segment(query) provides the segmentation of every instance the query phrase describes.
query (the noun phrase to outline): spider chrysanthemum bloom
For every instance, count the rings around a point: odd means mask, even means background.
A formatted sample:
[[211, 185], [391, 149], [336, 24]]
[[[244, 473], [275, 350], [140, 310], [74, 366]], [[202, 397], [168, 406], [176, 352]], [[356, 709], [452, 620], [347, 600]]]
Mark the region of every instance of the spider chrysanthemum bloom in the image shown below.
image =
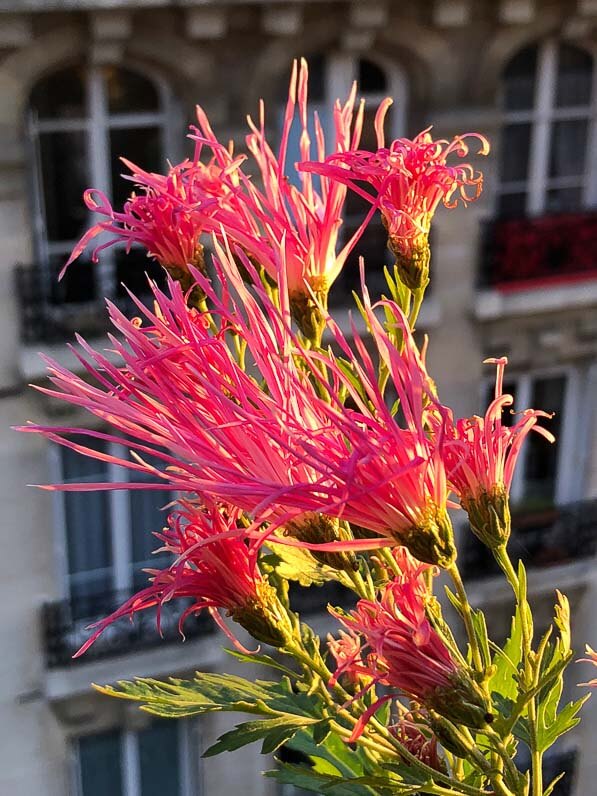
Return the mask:
[[[339, 237], [347, 188], [335, 180], [323, 176], [316, 186], [312, 174], [300, 173], [298, 184], [287, 175], [295, 173], [295, 164], [288, 162], [290, 140], [299, 135], [299, 163], [315, 160], [322, 163], [326, 156], [326, 136], [316, 113], [311, 120], [308, 107], [308, 66], [303, 59], [300, 64], [294, 63], [278, 149], [275, 153], [266, 135], [265, 107], [262, 101], [257, 124], [249, 117], [250, 133], [246, 139], [247, 148], [257, 169], [257, 182], [242, 175], [243, 189], [236, 192], [234, 209], [218, 216], [225, 227], [228, 238], [239, 244], [267, 273], [275, 282], [280, 282], [279, 269], [283, 267], [293, 315], [303, 332], [310, 338], [320, 338], [322, 321], [319, 304], [326, 304], [329, 290], [362, 232], [364, 224], [340, 248]], [[336, 101], [333, 112], [333, 129], [328, 139], [328, 153], [341, 153], [355, 148], [360, 141], [363, 113], [362, 106], [355, 107], [356, 85], [345, 102]], [[217, 157], [223, 149], [212, 132], [205, 114], [198, 109], [198, 140], [212, 146]]]
[[554, 437], [550, 432], [538, 425], [540, 419], [552, 417], [548, 413], [538, 410], [527, 409], [521, 412], [511, 425], [506, 425], [502, 420], [503, 412], [513, 405], [513, 395], [503, 393], [503, 380], [507, 357], [498, 359], [487, 359], [486, 364], [495, 364], [497, 368], [494, 398], [483, 417], [475, 416], [453, 422], [448, 414], [445, 443], [443, 448], [448, 482], [468, 514], [472, 530], [486, 544], [492, 547], [506, 543], [510, 533], [509, 493], [517, 461], [527, 435], [534, 430], [553, 443]]
[[[434, 140], [428, 129], [420, 133], [413, 139], [398, 138], [386, 146], [384, 132], [385, 115], [392, 101], [387, 98], [379, 107], [375, 121], [377, 151], [353, 150], [328, 156], [324, 163], [299, 163], [299, 169], [322, 175], [343, 183], [380, 209], [383, 221], [388, 233], [388, 245], [395, 258], [402, 281], [413, 291], [426, 286], [428, 280], [430, 253], [428, 238], [433, 216], [440, 202], [449, 208], [455, 207], [459, 198], [465, 203], [477, 199], [482, 189], [482, 175], [469, 164], [450, 165], [447, 160], [453, 155], [463, 158], [470, 154], [467, 139], [474, 139], [480, 143], [479, 154], [489, 153], [489, 144], [482, 135], [474, 133], [457, 136], [450, 141], [442, 139]], [[362, 183], [371, 187], [372, 192], [363, 188]]]
[[489, 704], [482, 691], [469, 675], [462, 660], [457, 659], [428, 618], [426, 604], [428, 592], [425, 580], [426, 567], [405, 554], [402, 563], [402, 577], [385, 585], [376, 600], [359, 600], [355, 610], [345, 615], [334, 612], [347, 628], [363, 637], [365, 644], [363, 651], [370, 650], [368, 661], [372, 680], [397, 689], [447, 719], [470, 727], [481, 728], [492, 720]]
[[162, 569], [146, 569], [150, 585], [136, 593], [112, 614], [96, 624], [94, 633], [76, 654], [82, 655], [106, 628], [119, 619], [133, 616], [137, 613], [155, 607], [157, 611], [157, 625], [160, 629], [160, 607], [171, 600], [184, 599], [187, 604], [180, 616], [179, 627], [182, 635], [186, 617], [207, 609], [219, 626], [235, 641], [219, 614], [221, 610], [243, 627], [257, 640], [278, 647], [283, 646], [291, 633], [274, 590], [260, 574], [257, 564], [258, 550], [256, 546], [250, 547], [240, 538], [229, 535], [237, 529], [240, 511], [214, 504], [204, 507], [185, 502], [168, 518], [169, 526], [155, 535], [162, 543], [161, 550], [172, 554], [172, 564]]
[[242, 158], [233, 159], [229, 153], [225, 167], [214, 161], [204, 165], [199, 159], [201, 147], [197, 146], [194, 161], [188, 160], [169, 168], [165, 175], [146, 172], [127, 160], [121, 159], [131, 172], [126, 178], [134, 184], [136, 189], [126, 201], [121, 211], [115, 210], [103, 192], [93, 189], [85, 190], [84, 201], [90, 211], [104, 217], [86, 232], [75, 247], [62, 272], [83, 253], [92, 240], [103, 234], [111, 237], [96, 245], [92, 252], [92, 261], [97, 262], [101, 251], [117, 243], [125, 243], [127, 253], [133, 245], [140, 245], [182, 285], [184, 291], [194, 290], [196, 295], [190, 297], [194, 303], [201, 297], [191, 273], [192, 267], [204, 271], [204, 255], [200, 237], [204, 231], [209, 231], [217, 222], [213, 219], [218, 210], [229, 200], [234, 176]]
[[[588, 657], [580, 659], [576, 662], [589, 663], [596, 667], [597, 667], [597, 651], [593, 650], [588, 644], [585, 647], [585, 653]], [[597, 677], [585, 683], [579, 685], [597, 688]]]

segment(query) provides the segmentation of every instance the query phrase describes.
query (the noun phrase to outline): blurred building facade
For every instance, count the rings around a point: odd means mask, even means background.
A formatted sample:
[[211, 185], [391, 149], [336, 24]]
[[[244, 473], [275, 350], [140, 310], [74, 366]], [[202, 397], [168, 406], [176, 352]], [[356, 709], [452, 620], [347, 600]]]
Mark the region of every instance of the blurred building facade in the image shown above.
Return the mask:
[[[481, 411], [491, 386], [492, 371], [481, 363], [487, 356], [509, 356], [508, 383], [519, 407], [536, 406], [553, 411], [558, 443], [550, 448], [538, 437], [528, 445], [514, 488], [516, 547], [530, 568], [530, 583], [541, 621], [548, 625], [556, 585], [571, 597], [577, 648], [597, 640], [595, 555], [597, 510], [597, 2], [593, 0], [301, 0], [0, 0], [0, 438], [3, 559], [0, 568], [0, 637], [3, 650], [0, 683], [0, 792], [21, 796], [181, 796], [241, 793], [250, 796], [282, 793], [258, 775], [265, 762], [251, 749], [201, 763], [198, 751], [222, 731], [222, 720], [151, 724], [136, 710], [93, 695], [88, 683], [230, 666], [208, 622], [189, 622], [186, 644], [179, 643], [174, 617], [164, 616], [164, 641], [157, 639], [152, 618], [118, 627], [82, 661], [70, 662], [90, 619], [104, 615], [136, 585], [152, 549], [149, 531], [163, 524], [156, 507], [168, 501], [167, 493], [53, 496], [25, 486], [64, 479], [120, 480], [127, 475], [76, 458], [31, 435], [18, 435], [7, 429], [28, 419], [71, 426], [79, 418], [24, 386], [45, 380], [39, 350], [73, 365], [64, 345], [76, 328], [92, 338], [103, 333], [102, 295], [126, 302], [121, 280], [141, 291], [148, 261], [114, 248], [96, 269], [81, 262], [59, 286], [55, 276], [89, 220], [80, 196], [93, 185], [119, 203], [128, 189], [118, 177], [120, 153], [152, 171], [186, 156], [185, 131], [196, 101], [205, 108], [220, 138], [242, 142], [245, 116], [265, 97], [274, 138], [292, 57], [304, 55], [311, 61], [311, 101], [323, 110], [357, 78], [370, 111], [388, 93], [395, 98], [390, 121], [393, 135], [412, 135], [432, 123], [441, 137], [477, 129], [492, 139], [493, 155], [482, 166], [487, 176], [483, 198], [465, 210], [439, 212], [433, 232], [432, 289], [419, 324], [433, 335], [428, 360], [444, 400], [461, 416]], [[573, 774], [557, 793], [584, 796], [597, 792], [597, 710], [588, 707], [583, 724], [565, 740], [553, 765], [563, 764]], [[471, 541], [463, 554], [472, 599], [486, 608], [502, 634], [509, 599], [483, 551]], [[375, 229], [362, 244], [372, 283], [378, 281], [383, 239]], [[353, 266], [342, 275], [333, 300], [342, 314], [356, 276]]]

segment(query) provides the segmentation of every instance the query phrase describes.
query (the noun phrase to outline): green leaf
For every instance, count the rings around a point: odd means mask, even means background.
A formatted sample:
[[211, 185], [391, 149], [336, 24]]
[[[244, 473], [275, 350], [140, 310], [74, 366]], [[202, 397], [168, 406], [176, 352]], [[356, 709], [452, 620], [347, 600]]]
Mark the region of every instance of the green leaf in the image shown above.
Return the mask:
[[249, 721], [240, 724], [232, 730], [225, 733], [210, 747], [203, 753], [203, 757], [211, 757], [225, 751], [233, 751], [256, 741], [264, 739], [264, 749], [262, 753], [271, 753], [296, 733], [298, 729], [316, 720], [294, 716], [284, 716], [274, 718]]
[[550, 796], [553, 792], [555, 787], [565, 775], [565, 772], [562, 772], [552, 780], [548, 786], [545, 790], [543, 796]]
[[293, 679], [298, 679], [300, 676], [298, 672], [293, 671], [285, 666], [279, 661], [268, 655], [253, 653], [248, 654], [235, 650], [224, 648], [224, 651], [231, 656], [243, 662], [256, 665], [258, 664], [272, 668], [282, 672], [287, 676]]
[[197, 672], [193, 680], [171, 679], [165, 682], [147, 678], [139, 678], [132, 682], [121, 681], [115, 686], [94, 687], [104, 694], [142, 703], [142, 709], [155, 715], [166, 717], [192, 716], [215, 711], [234, 711], [264, 715], [269, 717], [288, 713], [297, 716], [306, 716], [319, 720], [323, 717], [321, 697], [315, 694], [294, 693], [289, 679], [285, 677], [279, 682], [256, 680], [252, 682], [235, 675]]
[[420, 792], [422, 786], [402, 783], [388, 771], [387, 776], [376, 776], [368, 775], [348, 778], [332, 774], [324, 774], [302, 766], [282, 763], [279, 769], [275, 771], [266, 772], [267, 776], [273, 777], [282, 783], [291, 784], [303, 789], [322, 794], [330, 794], [330, 796], [364, 796], [368, 794], [375, 796], [391, 796], [395, 794], [403, 796]]
[[340, 776], [319, 773], [306, 767], [287, 763], [279, 763], [279, 768], [265, 772], [265, 776], [273, 778], [283, 784], [290, 784], [300, 789], [319, 794], [325, 793], [331, 796], [371, 796], [376, 793], [361, 785], [355, 784]]
[[495, 654], [493, 660], [495, 671], [489, 682], [489, 690], [508, 700], [516, 701], [519, 692], [518, 677], [518, 668], [522, 660], [523, 651], [522, 646], [522, 621], [519, 607], [517, 607], [512, 620], [510, 635], [502, 651], [494, 646]]
[[323, 720], [313, 726], [312, 730], [313, 734], [313, 742], [318, 745], [322, 744], [326, 739], [330, 733], [331, 729], [330, 722], [329, 720]]
[[[315, 769], [324, 773], [338, 773], [346, 777], [363, 775], [367, 769], [367, 759], [360, 748], [354, 751], [338, 736], [334, 734], [330, 734], [319, 744], [314, 741], [311, 729], [299, 731], [288, 744], [289, 749], [303, 754], [311, 759]], [[330, 772], [329, 766], [333, 767]]]
[[484, 665], [486, 668], [490, 666], [491, 662], [491, 657], [488, 634], [486, 622], [483, 612], [480, 610], [472, 610], [472, 616], [473, 626], [479, 645]]
[[267, 544], [272, 553], [263, 557], [264, 561], [272, 566], [278, 576], [284, 579], [297, 581], [301, 586], [322, 585], [328, 581], [337, 579], [337, 574], [334, 569], [318, 562], [309, 551], [296, 547], [281, 544], [277, 544], [270, 539]]

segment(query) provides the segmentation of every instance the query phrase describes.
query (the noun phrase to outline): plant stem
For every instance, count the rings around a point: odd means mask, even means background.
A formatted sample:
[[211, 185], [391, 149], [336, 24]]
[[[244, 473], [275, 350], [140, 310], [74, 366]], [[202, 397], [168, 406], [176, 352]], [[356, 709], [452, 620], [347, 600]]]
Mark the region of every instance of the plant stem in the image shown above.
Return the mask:
[[461, 614], [466, 630], [471, 652], [473, 663], [476, 670], [480, 672], [484, 672], [484, 667], [474, 626], [471, 608], [459, 570], [455, 562], [447, 571], [451, 578], [456, 590], [457, 595], [459, 599], [461, 610]]

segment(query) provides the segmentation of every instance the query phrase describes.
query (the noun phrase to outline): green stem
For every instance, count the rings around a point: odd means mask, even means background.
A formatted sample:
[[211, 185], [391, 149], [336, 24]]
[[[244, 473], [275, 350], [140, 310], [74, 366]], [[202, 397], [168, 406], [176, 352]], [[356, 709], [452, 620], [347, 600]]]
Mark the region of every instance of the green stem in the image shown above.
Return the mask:
[[465, 626], [470, 647], [474, 666], [478, 672], [484, 672], [484, 667], [474, 626], [471, 608], [459, 570], [455, 562], [447, 570], [455, 587], [460, 604], [460, 613]]

